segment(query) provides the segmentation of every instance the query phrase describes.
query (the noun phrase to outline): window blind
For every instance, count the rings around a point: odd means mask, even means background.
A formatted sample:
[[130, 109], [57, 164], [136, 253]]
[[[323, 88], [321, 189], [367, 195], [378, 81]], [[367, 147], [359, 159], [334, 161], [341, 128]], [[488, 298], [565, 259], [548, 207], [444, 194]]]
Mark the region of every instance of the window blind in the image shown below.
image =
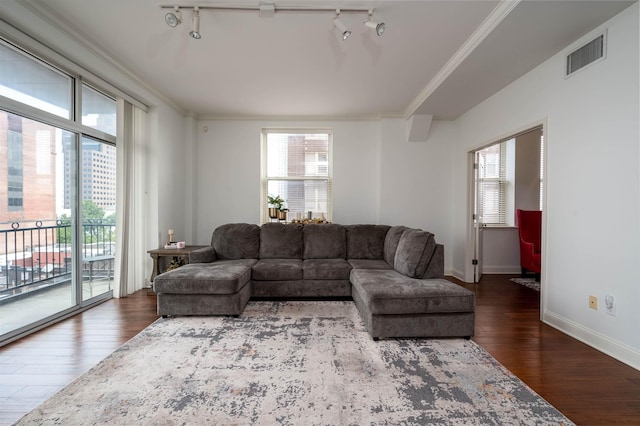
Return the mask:
[[506, 142], [502, 142], [483, 149], [478, 151], [477, 159], [478, 163], [478, 189], [477, 208], [478, 220], [485, 225], [501, 225], [506, 224], [506, 189], [507, 185], [506, 170]]
[[261, 216], [263, 224], [269, 221], [267, 200], [268, 196], [279, 196], [286, 201], [284, 206], [288, 211], [288, 220], [304, 217], [311, 211], [314, 218], [324, 216], [328, 221], [332, 221], [332, 185], [331, 150], [332, 134], [326, 131], [298, 132], [266, 130], [263, 133], [263, 167]]

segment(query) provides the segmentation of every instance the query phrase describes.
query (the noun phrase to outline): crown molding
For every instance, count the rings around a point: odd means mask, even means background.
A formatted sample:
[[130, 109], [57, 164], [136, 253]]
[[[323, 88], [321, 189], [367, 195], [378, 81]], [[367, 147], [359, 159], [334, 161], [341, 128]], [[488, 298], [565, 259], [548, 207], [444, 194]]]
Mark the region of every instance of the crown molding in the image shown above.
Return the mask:
[[409, 119], [417, 110], [454, 71], [509, 14], [522, 0], [501, 0], [500, 2], [482, 23], [462, 45], [427, 85], [409, 105], [404, 112], [404, 118]]
[[325, 121], [378, 121], [382, 118], [381, 115], [351, 116], [314, 116], [292, 115], [217, 115], [199, 115], [196, 120], [209, 121], [283, 121], [292, 122], [311, 121], [316, 122]]

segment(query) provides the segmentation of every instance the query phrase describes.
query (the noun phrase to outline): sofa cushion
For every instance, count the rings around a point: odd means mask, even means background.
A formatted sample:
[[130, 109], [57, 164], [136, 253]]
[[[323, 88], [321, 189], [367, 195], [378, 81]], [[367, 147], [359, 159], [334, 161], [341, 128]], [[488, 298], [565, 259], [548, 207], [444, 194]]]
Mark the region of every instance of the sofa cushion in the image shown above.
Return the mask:
[[346, 231], [344, 226], [337, 224], [309, 224], [304, 226], [303, 232], [304, 250], [304, 259], [346, 259], [347, 250], [346, 247]]
[[422, 278], [427, 268], [429, 262], [434, 253], [436, 245], [434, 235], [428, 232], [416, 229], [406, 229], [403, 233], [399, 241], [394, 262], [394, 269], [399, 272], [412, 278]]
[[239, 260], [230, 260], [207, 263], [188, 264], [176, 269], [160, 274], [154, 280], [153, 285], [155, 293], [200, 294], [233, 294], [241, 290], [250, 280], [252, 266], [258, 261], [254, 259], [243, 259]]
[[370, 225], [349, 225], [345, 226], [347, 233], [347, 259], [383, 259], [383, 255], [385, 238], [390, 226], [386, 225]]
[[399, 241], [404, 231], [408, 229], [406, 226], [392, 226], [387, 233], [385, 237], [384, 246], [384, 253], [383, 255], [384, 259], [389, 265], [393, 265], [395, 260], [395, 256], [397, 249]]
[[473, 292], [465, 288], [443, 279], [422, 280], [408, 277], [392, 270], [362, 270], [352, 269], [350, 276], [353, 289], [374, 315], [395, 315], [418, 314], [475, 312], [475, 296]]
[[260, 235], [260, 259], [302, 259], [303, 251], [303, 225], [299, 224], [266, 223], [261, 226]]
[[349, 259], [348, 261], [352, 268], [357, 269], [384, 269], [391, 270], [394, 268], [384, 260], [378, 259]]
[[260, 227], [254, 224], [240, 223], [222, 225], [215, 229], [213, 233], [211, 245], [214, 249], [218, 259], [258, 259], [259, 255], [260, 237]]
[[262, 259], [253, 266], [251, 278], [254, 280], [277, 281], [282, 280], [299, 280], [303, 278], [302, 261], [301, 259]]
[[303, 261], [303, 279], [328, 280], [348, 280], [351, 266], [345, 259], [307, 259]]

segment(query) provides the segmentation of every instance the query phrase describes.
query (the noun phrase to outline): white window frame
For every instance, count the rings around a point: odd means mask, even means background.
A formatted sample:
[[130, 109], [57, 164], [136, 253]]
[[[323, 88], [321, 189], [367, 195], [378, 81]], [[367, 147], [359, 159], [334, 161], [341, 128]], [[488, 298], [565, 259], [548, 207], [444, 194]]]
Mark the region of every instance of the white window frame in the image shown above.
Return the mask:
[[[294, 128], [290, 129], [274, 128], [263, 128], [261, 136], [261, 187], [260, 210], [261, 223], [266, 223], [270, 221], [268, 213], [268, 207], [267, 196], [280, 194], [268, 194], [268, 185], [270, 180], [287, 181], [327, 181], [327, 212], [313, 212], [312, 215], [317, 218], [322, 213], [325, 219], [330, 222], [333, 220], [333, 196], [332, 192], [333, 182], [333, 163], [332, 159], [333, 145], [333, 133], [331, 129], [321, 128]], [[269, 134], [326, 134], [328, 138], [327, 159], [327, 175], [319, 176], [317, 172], [318, 168], [324, 166], [319, 160], [313, 161], [309, 168], [305, 167], [305, 176], [267, 176], [268, 166], [267, 139]], [[295, 219], [294, 212], [290, 212], [287, 221]], [[317, 171], [306, 176], [306, 171], [312, 169]]]

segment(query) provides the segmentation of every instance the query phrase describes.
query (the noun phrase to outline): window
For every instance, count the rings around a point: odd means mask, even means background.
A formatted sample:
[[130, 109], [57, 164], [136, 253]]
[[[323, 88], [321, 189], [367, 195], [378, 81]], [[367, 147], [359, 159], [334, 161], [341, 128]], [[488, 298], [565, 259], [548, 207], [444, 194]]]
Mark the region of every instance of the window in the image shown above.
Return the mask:
[[[103, 262], [94, 267], [92, 259], [115, 259], [116, 105], [114, 98], [98, 88], [111, 86], [83, 70], [69, 70], [59, 66], [65, 59], [50, 51], [48, 57], [58, 61], [58, 65], [41, 58], [8, 40], [0, 39], [0, 181], [6, 189], [0, 188], [0, 288], [0, 318], [13, 302], [24, 304], [20, 312], [0, 324], [0, 343], [29, 332], [36, 325], [110, 297], [114, 286], [113, 262]], [[57, 291], [45, 292], [39, 291], [54, 285]], [[5, 24], [0, 19], [0, 31]]]
[[331, 132], [318, 130], [297, 132], [273, 130], [263, 130], [262, 139], [262, 188], [261, 217], [263, 223], [269, 222], [267, 196], [280, 196], [285, 202], [284, 206], [288, 211], [288, 220], [306, 217], [310, 211], [313, 217], [325, 217], [328, 221], [332, 221], [332, 179], [331, 154], [332, 136]]
[[544, 149], [544, 141], [541, 128], [534, 128], [479, 150], [475, 152], [475, 167], [476, 189], [474, 209], [475, 219], [483, 226], [515, 226], [515, 210], [519, 208], [526, 210], [542, 210], [543, 203]]
[[71, 110], [73, 79], [47, 64], [11, 46], [0, 41], [0, 95], [67, 119], [71, 119]]
[[82, 124], [114, 136], [116, 135], [116, 101], [106, 96], [83, 83], [82, 88]]
[[506, 224], [506, 220], [507, 170], [507, 142], [502, 142], [483, 149], [476, 152], [477, 182], [478, 190], [476, 203], [476, 213], [480, 222], [485, 225], [502, 225]]

